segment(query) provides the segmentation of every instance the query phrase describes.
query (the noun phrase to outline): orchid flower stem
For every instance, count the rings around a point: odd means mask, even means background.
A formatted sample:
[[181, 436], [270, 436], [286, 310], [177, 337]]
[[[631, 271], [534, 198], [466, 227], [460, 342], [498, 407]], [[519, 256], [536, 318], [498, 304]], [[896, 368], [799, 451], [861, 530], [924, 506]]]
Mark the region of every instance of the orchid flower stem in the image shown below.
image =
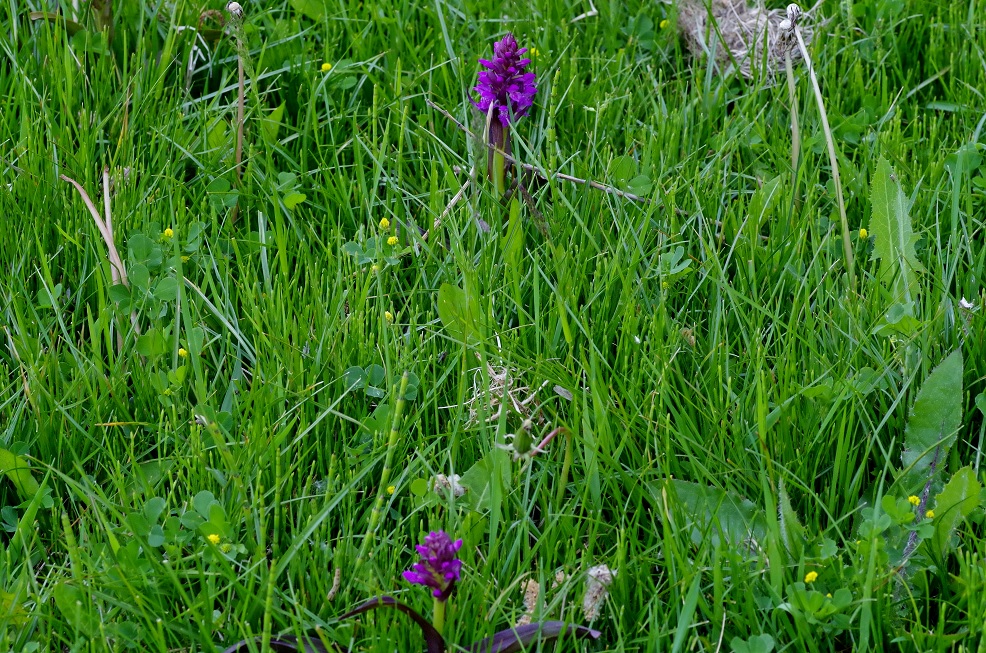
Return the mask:
[[494, 151], [493, 156], [493, 167], [492, 171], [494, 184], [497, 197], [502, 197], [505, 193], [505, 157], [498, 151]]
[[409, 377], [406, 371], [402, 376], [398, 392], [394, 415], [388, 440], [384, 466], [382, 471], [375, 504], [371, 513], [368, 527], [354, 567], [359, 568], [365, 560], [366, 555], [381, 518], [386, 492], [392, 471], [394, 451], [396, 447], [400, 429], [400, 423], [405, 401], [404, 399], [407, 389]]
[[432, 624], [439, 634], [444, 634], [444, 627], [446, 607], [446, 602], [438, 598], [434, 598], [434, 607]]

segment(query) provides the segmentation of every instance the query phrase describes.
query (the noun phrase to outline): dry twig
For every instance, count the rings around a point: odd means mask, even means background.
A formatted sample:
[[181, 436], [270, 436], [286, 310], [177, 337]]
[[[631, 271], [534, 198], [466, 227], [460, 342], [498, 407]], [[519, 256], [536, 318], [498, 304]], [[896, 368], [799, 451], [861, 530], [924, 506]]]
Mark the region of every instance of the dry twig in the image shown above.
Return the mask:
[[549, 181], [553, 177], [561, 180], [589, 186], [595, 189], [637, 202], [648, 204], [650, 200], [599, 182], [580, 178], [558, 172], [547, 174], [532, 165], [519, 162], [511, 155], [479, 138], [468, 128], [452, 116], [449, 112], [426, 97], [426, 103], [441, 114], [472, 139], [486, 143], [486, 147], [502, 155], [507, 163], [514, 166], [518, 166], [522, 169], [545, 181]]

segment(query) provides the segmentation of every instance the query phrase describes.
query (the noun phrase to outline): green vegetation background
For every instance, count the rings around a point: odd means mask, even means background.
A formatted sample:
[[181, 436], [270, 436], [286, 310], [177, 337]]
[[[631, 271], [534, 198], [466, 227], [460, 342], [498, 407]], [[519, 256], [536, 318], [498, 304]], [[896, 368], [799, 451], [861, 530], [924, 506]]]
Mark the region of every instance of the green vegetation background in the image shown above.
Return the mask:
[[[390, 592], [427, 614], [431, 599], [402, 581], [422, 532], [441, 527], [466, 540], [464, 577], [449, 605], [446, 638], [464, 645], [517, 622], [524, 610], [521, 581], [533, 577], [542, 588], [535, 617], [587, 622], [581, 610], [587, 568], [604, 563], [618, 573], [594, 626], [604, 634], [589, 651], [720, 650], [764, 650], [766, 633], [778, 650], [842, 651], [860, 644], [929, 651], [983, 645], [986, 552], [980, 515], [959, 527], [958, 552], [929, 566], [902, 590], [890, 571], [870, 577], [851, 552], [861, 501], [898, 465], [909, 405], [931, 369], [957, 348], [965, 357], [961, 426], [947, 468], [979, 464], [984, 422], [975, 400], [986, 379], [984, 179], [980, 153], [985, 114], [984, 2], [825, 1], [812, 53], [838, 149], [860, 284], [848, 285], [825, 141], [804, 67], [797, 68], [802, 164], [792, 172], [789, 89], [725, 75], [682, 49], [672, 7], [656, 2], [597, 2], [594, 16], [589, 2], [438, 0], [244, 2], [248, 76], [243, 182], [235, 174], [236, 45], [230, 37], [214, 40], [216, 2], [119, 2], [110, 45], [88, 11], [74, 15], [84, 31], [30, 12], [73, 12], [69, 3], [12, 0], [0, 6], [0, 429], [3, 449], [31, 466], [1, 483], [0, 646], [14, 650], [214, 650], [248, 636], [322, 628], [328, 639], [378, 650], [420, 650], [418, 635], [394, 613], [338, 625], [332, 618], [366, 597]], [[517, 126], [514, 150], [524, 162], [629, 189], [650, 199], [646, 205], [561, 181], [531, 189], [543, 222], [524, 204], [522, 251], [501, 239], [506, 216], [482, 179], [483, 152], [425, 99], [481, 131], [481, 121], [468, 102], [480, 59], [506, 29], [536, 52], [539, 93], [531, 116]], [[845, 621], [800, 619], [781, 606], [815, 552], [785, 560], [732, 546], [665, 513], [658, 488], [668, 476], [726, 490], [767, 509], [782, 479], [807, 535], [837, 543], [843, 571], [815, 580], [821, 594], [851, 588]], [[909, 197], [922, 275], [912, 331], [878, 330], [891, 306], [859, 229], [870, 223], [870, 180], [882, 155]], [[133, 287], [114, 289], [104, 243], [78, 193], [58, 175], [76, 178], [102, 211], [102, 167], [109, 167], [114, 235]], [[521, 429], [530, 416], [535, 440], [557, 426], [567, 430], [526, 465], [499, 454], [495, 444]], [[400, 377], [413, 378], [395, 440], [390, 493], [380, 482]], [[461, 287], [474, 304], [457, 328], [439, 318], [441, 285]], [[469, 471], [470, 494], [457, 500], [430, 491], [430, 478]], [[497, 414], [489, 386], [504, 369], [517, 398], [535, 401]], [[385, 503], [374, 536], [366, 536], [377, 495]], [[480, 176], [447, 211], [477, 161]], [[477, 324], [467, 346], [457, 341], [466, 322]]]

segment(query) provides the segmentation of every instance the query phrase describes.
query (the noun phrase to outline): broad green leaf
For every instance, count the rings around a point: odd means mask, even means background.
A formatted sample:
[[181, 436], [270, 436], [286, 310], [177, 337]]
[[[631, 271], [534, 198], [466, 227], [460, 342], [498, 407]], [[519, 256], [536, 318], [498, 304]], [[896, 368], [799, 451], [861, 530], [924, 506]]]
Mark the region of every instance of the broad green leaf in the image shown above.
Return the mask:
[[416, 478], [410, 482], [409, 488], [412, 494], [420, 498], [429, 492], [430, 488], [428, 481], [423, 478]]
[[779, 483], [778, 515], [781, 535], [787, 550], [794, 560], [799, 560], [805, 543], [805, 532], [791, 504], [782, 478]]
[[141, 233], [137, 233], [130, 237], [127, 244], [131, 261], [135, 263], [146, 263], [151, 257], [153, 248], [155, 243], [147, 236]]
[[963, 145], [955, 152], [947, 156], [945, 160], [945, 165], [954, 177], [965, 174], [970, 174], [976, 171], [982, 163], [982, 156], [979, 152], [977, 144], [969, 142]]
[[212, 505], [218, 503], [213, 493], [209, 491], [201, 491], [196, 494], [192, 501], [193, 506], [196, 512], [204, 518], [208, 519], [211, 511]]
[[944, 556], [952, 546], [951, 540], [956, 529], [980, 504], [980, 493], [982, 488], [971, 466], [966, 466], [956, 472], [938, 495], [933, 509], [935, 516], [935, 532], [930, 544], [937, 556]]
[[975, 404], [981, 413], [986, 417], [986, 392], [982, 392], [976, 396], [975, 400]]
[[352, 390], [364, 387], [366, 380], [366, 374], [362, 367], [356, 366], [348, 367], [343, 374], [343, 383], [347, 390]]
[[156, 299], [165, 302], [169, 302], [173, 301], [177, 298], [178, 288], [178, 281], [173, 277], [167, 277], [160, 280], [155, 288], [154, 295]]
[[468, 490], [462, 500], [470, 510], [481, 512], [488, 512], [491, 508], [493, 477], [494, 469], [499, 469], [500, 473], [501, 486], [506, 492], [510, 485], [510, 472], [511, 468], [509, 454], [501, 449], [495, 448], [463, 474], [459, 483]]
[[4, 590], [0, 590], [0, 613], [7, 623], [17, 628], [22, 628], [27, 624], [29, 616], [22, 603], [18, 593], [12, 593]]
[[772, 214], [782, 195], [781, 176], [777, 176], [766, 182], [754, 192], [749, 204], [748, 213], [754, 230], [758, 231]]
[[276, 143], [279, 130], [282, 122], [286, 107], [286, 102], [282, 102], [281, 104], [265, 117], [262, 119], [261, 124], [264, 137], [271, 144]]
[[766, 519], [763, 511], [748, 500], [728, 491], [691, 482], [674, 479], [659, 484], [651, 490], [656, 492], [656, 498], [665, 504], [667, 514], [674, 520], [677, 513], [689, 521], [682, 526], [690, 529], [692, 542], [698, 545], [708, 536], [714, 544], [724, 542], [737, 546], [744, 552], [754, 552], [766, 536]]
[[[218, 120], [207, 133], [207, 143], [209, 148], [213, 150], [229, 144], [228, 130], [228, 126], [225, 120]], [[225, 190], [219, 192], [224, 192], [229, 189], [228, 185]]]
[[65, 582], [58, 582], [52, 592], [55, 604], [69, 625], [87, 637], [95, 639], [99, 637], [99, 620], [93, 608], [93, 603], [90, 597], [83, 595], [80, 589]]
[[626, 156], [618, 156], [611, 161], [608, 167], [608, 176], [613, 183], [621, 186], [626, 184], [629, 180], [635, 176], [636, 170], [636, 163], [632, 157]]
[[647, 195], [653, 189], [653, 183], [648, 175], [639, 175], [629, 180], [627, 187], [629, 191], [639, 196]]
[[4, 448], [0, 448], [0, 472], [8, 477], [13, 483], [21, 499], [26, 501], [33, 498], [39, 490], [39, 485], [32, 475], [27, 461], [23, 458]]
[[449, 336], [458, 341], [468, 343], [478, 341], [479, 325], [481, 321], [479, 304], [475, 297], [471, 297], [461, 288], [445, 283], [440, 288], [438, 292], [438, 314]]
[[136, 347], [138, 353], [143, 356], [148, 357], [160, 356], [168, 352], [170, 348], [167, 340], [161, 329], [157, 328], [152, 328], [137, 338]]
[[115, 303], [129, 302], [130, 298], [130, 291], [128, 287], [122, 284], [115, 284], [109, 288], [108, 294], [111, 301]]
[[282, 200], [284, 204], [289, 210], [293, 210], [300, 204], [306, 200], [306, 195], [298, 192], [292, 192], [283, 196]]
[[299, 13], [315, 21], [321, 21], [327, 13], [326, 0], [289, 0], [292, 7]]
[[881, 261], [879, 276], [882, 282], [892, 289], [893, 301], [907, 303], [915, 300], [919, 290], [917, 273], [924, 270], [917, 257], [915, 246], [918, 237], [913, 233], [907, 199], [889, 163], [881, 157], [872, 181], [871, 193], [872, 213], [869, 231], [874, 240], [873, 258]]
[[770, 653], [774, 650], [775, 643], [772, 637], [766, 634], [752, 636], [746, 640], [744, 640], [738, 637], [734, 637], [729, 643], [733, 653]]
[[372, 364], [366, 368], [367, 380], [370, 385], [377, 386], [382, 386], [384, 383], [386, 375], [385, 369], [381, 366], [377, 364]]
[[902, 478], [902, 496], [920, 493], [928, 479], [932, 462], [937, 460], [937, 469], [941, 467], [958, 431], [962, 414], [963, 362], [961, 350], [956, 350], [934, 369], [922, 386], [914, 403], [906, 429], [902, 459], [904, 474]]
[[163, 498], [157, 497], [153, 497], [147, 501], [143, 509], [143, 514], [151, 524], [156, 522], [166, 506], [166, 502]]

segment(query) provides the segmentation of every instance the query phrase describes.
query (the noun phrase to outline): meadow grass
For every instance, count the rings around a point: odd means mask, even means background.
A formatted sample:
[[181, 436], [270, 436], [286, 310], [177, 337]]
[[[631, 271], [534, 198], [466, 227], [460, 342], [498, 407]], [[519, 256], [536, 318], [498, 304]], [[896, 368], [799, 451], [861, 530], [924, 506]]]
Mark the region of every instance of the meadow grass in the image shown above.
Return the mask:
[[[789, 89], [742, 78], [689, 55], [676, 34], [674, 7], [656, 2], [597, 2], [594, 16], [584, 2], [459, 0], [243, 1], [247, 85], [242, 180], [236, 169], [237, 47], [232, 38], [195, 40], [201, 13], [219, 2], [117, 2], [112, 44], [70, 2], [11, 0], [0, 7], [0, 368], [3, 556], [0, 560], [0, 648], [14, 650], [218, 650], [242, 639], [313, 631], [359, 650], [424, 650], [418, 632], [395, 612], [340, 623], [333, 618], [367, 598], [388, 593], [428, 614], [431, 597], [401, 579], [424, 532], [441, 528], [465, 540], [463, 577], [447, 607], [445, 639], [464, 646], [518, 622], [526, 579], [540, 584], [534, 618], [588, 624], [581, 605], [590, 567], [605, 564], [617, 573], [595, 621], [601, 639], [558, 646], [589, 651], [974, 650], [984, 645], [986, 558], [981, 505], [958, 525], [956, 547], [902, 578], [880, 561], [872, 510], [898, 470], [908, 412], [930, 371], [957, 348], [965, 358], [959, 432], [942, 468], [980, 471], [986, 367], [983, 128], [986, 121], [986, 3], [969, 1], [826, 0], [811, 54], [835, 139], [858, 280], [851, 288], [826, 146], [810, 82], [796, 66], [802, 156], [793, 171]], [[480, 59], [507, 30], [533, 49], [539, 91], [530, 116], [516, 125], [513, 149], [520, 161], [627, 189], [647, 199], [641, 203], [555, 179], [531, 189], [535, 210], [523, 203], [523, 250], [503, 237], [508, 213], [483, 177], [486, 153], [426, 100], [481, 134], [482, 118], [469, 102]], [[870, 184], [883, 156], [908, 197], [922, 273], [909, 332], [880, 328], [893, 305], [872, 258]], [[669, 478], [725, 491], [723, 504], [743, 496], [765, 519], [766, 536], [741, 543], [677, 505]], [[130, 289], [114, 286], [103, 240], [79, 194], [60, 174], [77, 180], [103, 212], [103, 167], [108, 168], [114, 241], [128, 267]], [[564, 427], [543, 453], [516, 462], [496, 446], [523, 429], [526, 417], [535, 440]], [[470, 492], [459, 498], [429, 489], [436, 474], [462, 474]], [[56, 9], [86, 28], [70, 38], [64, 24], [30, 15]], [[785, 547], [793, 513], [805, 532], [803, 549]], [[501, 386], [530, 403], [515, 409]]]

